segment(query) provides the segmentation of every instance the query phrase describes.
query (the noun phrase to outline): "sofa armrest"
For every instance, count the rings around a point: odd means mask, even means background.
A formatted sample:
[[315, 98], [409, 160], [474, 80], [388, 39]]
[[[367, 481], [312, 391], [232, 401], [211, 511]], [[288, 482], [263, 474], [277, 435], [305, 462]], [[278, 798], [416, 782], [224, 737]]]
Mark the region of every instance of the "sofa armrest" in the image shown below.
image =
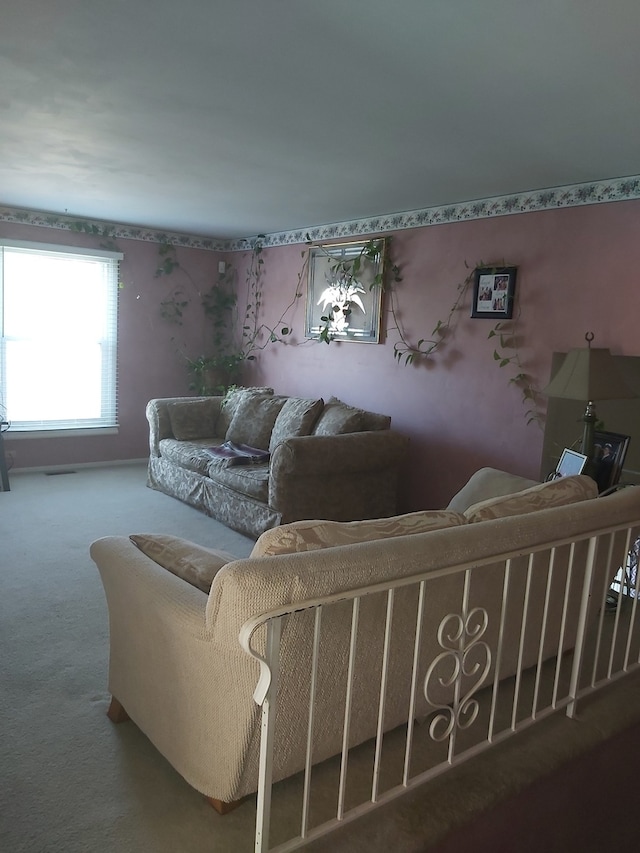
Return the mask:
[[244, 753], [259, 720], [259, 710], [251, 696], [258, 678], [258, 665], [243, 650], [237, 640], [225, 644], [214, 638], [206, 618], [208, 596], [152, 561], [125, 537], [111, 536], [94, 541], [89, 552], [99, 570], [108, 604], [110, 632], [109, 690], [123, 706], [130, 717], [185, 779], [204, 794], [225, 801], [239, 799], [236, 790], [243, 767]]
[[[150, 432], [149, 436], [150, 456], [160, 457], [159, 444], [161, 439], [174, 437], [169, 416], [169, 404], [178, 402], [182, 403], [197, 402], [201, 403], [206, 398], [200, 397], [184, 397], [160, 398], [153, 399], [148, 402], [146, 408], [146, 416], [149, 423]], [[223, 396], [212, 398], [219, 400], [222, 404]]]
[[408, 447], [408, 438], [390, 430], [382, 430], [329, 436], [304, 436], [289, 438], [276, 447], [271, 457], [269, 485], [269, 502], [271, 507], [282, 514], [282, 523], [307, 518], [320, 518], [343, 521], [396, 515], [399, 471]]

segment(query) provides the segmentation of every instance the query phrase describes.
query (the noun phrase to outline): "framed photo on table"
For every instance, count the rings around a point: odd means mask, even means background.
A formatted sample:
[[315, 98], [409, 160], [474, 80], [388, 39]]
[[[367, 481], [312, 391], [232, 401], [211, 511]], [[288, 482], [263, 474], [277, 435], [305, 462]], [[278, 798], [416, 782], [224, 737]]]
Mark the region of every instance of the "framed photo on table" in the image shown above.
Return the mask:
[[493, 267], [475, 268], [473, 301], [471, 314], [471, 318], [503, 319], [512, 319], [513, 313], [514, 299], [517, 267]]
[[585, 467], [587, 460], [587, 456], [565, 447], [558, 462], [555, 473], [554, 478], [581, 474]]
[[593, 476], [597, 483], [600, 493], [618, 484], [629, 444], [630, 437], [626, 435], [610, 432], [595, 431], [594, 436]]

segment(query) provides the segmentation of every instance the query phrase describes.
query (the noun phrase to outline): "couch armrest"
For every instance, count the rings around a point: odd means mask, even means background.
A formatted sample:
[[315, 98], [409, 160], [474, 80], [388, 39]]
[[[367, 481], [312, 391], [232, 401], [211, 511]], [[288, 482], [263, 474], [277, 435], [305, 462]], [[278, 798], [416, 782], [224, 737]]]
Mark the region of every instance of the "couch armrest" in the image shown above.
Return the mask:
[[318, 518], [345, 521], [396, 515], [399, 470], [407, 452], [408, 438], [388, 429], [331, 436], [304, 436], [289, 438], [276, 447], [271, 457], [269, 485], [269, 502], [271, 507], [282, 514], [282, 523], [307, 518]]
[[153, 562], [125, 537], [111, 536], [97, 540], [91, 546], [90, 553], [99, 570], [108, 604], [110, 633], [109, 690], [121, 703], [131, 718], [184, 778], [194, 787], [206, 795], [227, 801], [238, 799], [236, 792], [246, 750], [259, 720], [259, 710], [251, 696], [258, 678], [258, 666], [242, 649], [236, 638], [228, 645], [214, 639], [206, 621], [208, 598], [204, 593]]
[[[146, 408], [146, 416], [149, 423], [150, 431], [149, 439], [150, 449], [150, 456], [160, 457], [159, 444], [161, 439], [174, 437], [171, 427], [168, 405], [175, 402], [185, 403], [192, 402], [202, 402], [203, 397], [183, 397], [161, 398], [152, 399], [148, 402]], [[215, 397], [222, 403], [223, 397]]]

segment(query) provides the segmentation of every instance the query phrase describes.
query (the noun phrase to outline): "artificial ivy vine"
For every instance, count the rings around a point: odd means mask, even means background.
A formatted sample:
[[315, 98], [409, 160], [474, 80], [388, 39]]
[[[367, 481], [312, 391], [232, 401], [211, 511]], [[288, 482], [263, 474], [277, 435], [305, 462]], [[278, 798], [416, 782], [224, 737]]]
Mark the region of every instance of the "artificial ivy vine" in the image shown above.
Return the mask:
[[[166, 238], [161, 240], [155, 278], [165, 278], [180, 270], [197, 296], [205, 315], [212, 322], [211, 355], [187, 359], [188, 367], [197, 380], [191, 386], [201, 393], [205, 393], [204, 374], [210, 368], [223, 367], [233, 379], [244, 360], [255, 360], [256, 354], [271, 343], [286, 343], [293, 330], [285, 320], [303, 294], [309, 259], [309, 250], [302, 251], [303, 264], [298, 274], [294, 295], [276, 323], [270, 325], [260, 322], [263, 299], [262, 279], [264, 274], [263, 235], [259, 235], [248, 245], [250, 257], [245, 276], [245, 288], [241, 334], [239, 342], [234, 343], [234, 313], [238, 308], [237, 277], [235, 268], [229, 262], [208, 289], [200, 291], [190, 274], [177, 260], [175, 246]], [[464, 261], [469, 274], [456, 285], [456, 295], [445, 319], [439, 319], [428, 337], [411, 342], [403, 327], [398, 306], [397, 287], [402, 281], [401, 269], [391, 256], [391, 237], [372, 239], [364, 243], [360, 253], [353, 259], [337, 259], [330, 272], [351, 282], [354, 296], [357, 292], [357, 282], [364, 263], [382, 261], [370, 287], [379, 287], [387, 296], [387, 309], [391, 319], [389, 329], [399, 337], [392, 347], [395, 360], [406, 365], [432, 357], [443, 347], [455, 328], [461, 307], [478, 268], [500, 268], [506, 264], [487, 264], [481, 261], [472, 268]], [[525, 372], [519, 352], [517, 330], [519, 311], [515, 319], [499, 322], [489, 331], [488, 339], [494, 339], [493, 359], [499, 367], [516, 369], [507, 381], [521, 389], [523, 403], [529, 407], [526, 412], [527, 423], [543, 424], [543, 417], [539, 409], [539, 393], [532, 378]], [[160, 304], [160, 314], [169, 323], [180, 325], [192, 298], [179, 283]], [[70, 224], [70, 230], [101, 238], [100, 248], [118, 252], [113, 228], [80, 220]], [[319, 341], [329, 344], [335, 339], [329, 315], [322, 315]], [[342, 305], [347, 318], [352, 309], [353, 298]], [[307, 245], [313, 244], [307, 234]]]
[[[394, 358], [400, 363], [410, 365], [420, 360], [432, 358], [444, 345], [453, 332], [467, 293], [474, 280], [476, 268], [496, 269], [506, 266], [504, 262], [497, 264], [487, 264], [481, 261], [471, 267], [465, 262], [468, 274], [456, 287], [456, 295], [445, 319], [439, 319], [432, 330], [431, 335], [412, 342], [403, 328], [398, 305], [398, 286], [402, 280], [400, 268], [391, 257], [391, 238], [378, 238], [367, 241], [354, 259], [339, 259], [330, 269], [332, 275], [339, 276], [352, 285], [347, 291], [356, 294], [358, 277], [365, 261], [376, 262], [383, 256], [379, 271], [370, 287], [380, 287], [387, 296], [387, 310], [391, 319], [389, 330], [396, 333], [398, 340], [394, 342], [393, 349]], [[518, 314], [515, 319], [497, 322], [489, 332], [488, 339], [495, 339], [493, 358], [499, 368], [513, 368], [517, 371], [507, 380], [521, 390], [523, 404], [528, 406], [526, 413], [527, 423], [542, 425], [543, 417], [539, 409], [539, 394], [531, 376], [525, 372], [518, 348]], [[320, 319], [324, 323], [318, 338], [329, 345], [336, 337], [331, 330], [332, 317], [324, 314]], [[348, 314], [351, 310], [351, 303], [347, 300], [342, 309]]]

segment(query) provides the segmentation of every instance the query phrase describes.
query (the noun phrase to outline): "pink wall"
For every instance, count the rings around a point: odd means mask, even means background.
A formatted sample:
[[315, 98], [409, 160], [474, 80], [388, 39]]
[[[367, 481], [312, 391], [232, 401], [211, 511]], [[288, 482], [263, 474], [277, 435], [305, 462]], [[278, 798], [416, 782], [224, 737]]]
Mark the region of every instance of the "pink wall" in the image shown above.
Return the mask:
[[[517, 305], [520, 310], [520, 353], [525, 367], [540, 388], [548, 381], [552, 352], [583, 346], [585, 332], [594, 331], [596, 346], [609, 347], [614, 354], [637, 355], [638, 284], [640, 201], [624, 202], [509, 216], [398, 232], [391, 243], [394, 258], [401, 268], [404, 281], [397, 286], [404, 322], [413, 339], [429, 336], [438, 319], [445, 319], [456, 294], [456, 284], [466, 277], [465, 264], [504, 262], [518, 266]], [[491, 465], [536, 478], [539, 474], [543, 434], [539, 425], [527, 425], [520, 391], [509, 381], [509, 368], [500, 369], [493, 358], [494, 342], [486, 337], [493, 324], [489, 319], [470, 319], [471, 292], [459, 314], [455, 333], [430, 362], [405, 367], [393, 359], [394, 332], [390, 332], [382, 345], [339, 343], [294, 347], [271, 346], [263, 354], [253, 374], [254, 382], [272, 384], [279, 392], [340, 397], [347, 402], [392, 415], [394, 427], [411, 437], [411, 457], [404, 472], [403, 509], [443, 506], [478, 466]], [[301, 263], [299, 246], [265, 250], [265, 304], [281, 291], [283, 281], [292, 288]], [[294, 325], [300, 337], [303, 326], [304, 304], [298, 306]]]
[[[595, 332], [595, 345], [610, 348], [614, 354], [638, 355], [636, 270], [640, 267], [640, 200], [501, 217], [397, 232], [392, 239], [392, 254], [404, 277], [397, 290], [404, 323], [412, 338], [428, 337], [438, 319], [445, 319], [469, 264], [501, 262], [518, 265], [516, 304], [520, 311], [521, 358], [539, 387], [547, 383], [552, 352], [583, 345], [585, 331]], [[508, 382], [509, 368], [499, 369], [493, 359], [494, 342], [486, 338], [492, 322], [469, 317], [471, 295], [469, 291], [452, 336], [431, 361], [406, 367], [393, 360], [394, 331], [379, 345], [345, 343], [266, 346], [245, 382], [272, 384], [278, 392], [325, 397], [335, 395], [349, 403], [392, 415], [394, 428], [410, 436], [412, 452], [404, 473], [402, 509], [443, 506], [476, 468], [488, 464], [533, 477], [538, 477], [543, 435], [539, 426], [526, 424], [520, 391]], [[17, 451], [16, 467], [24, 467], [143, 457], [147, 452], [147, 432], [143, 406], [150, 397], [187, 393], [188, 382], [169, 327], [157, 316], [161, 283], [153, 277], [157, 258], [157, 245], [121, 239], [123, 282], [120, 312], [120, 435], [100, 438], [6, 441], [7, 448]], [[264, 322], [274, 323], [294, 292], [303, 247], [297, 245], [264, 250]], [[66, 232], [0, 223], [0, 235], [55, 243], [95, 245], [95, 239]], [[215, 274], [218, 254], [180, 248], [181, 262], [202, 282]], [[304, 301], [300, 299], [292, 316], [295, 341], [304, 342]], [[197, 355], [202, 330], [188, 326], [181, 338]], [[241, 273], [246, 258], [238, 254], [230, 256]]]

